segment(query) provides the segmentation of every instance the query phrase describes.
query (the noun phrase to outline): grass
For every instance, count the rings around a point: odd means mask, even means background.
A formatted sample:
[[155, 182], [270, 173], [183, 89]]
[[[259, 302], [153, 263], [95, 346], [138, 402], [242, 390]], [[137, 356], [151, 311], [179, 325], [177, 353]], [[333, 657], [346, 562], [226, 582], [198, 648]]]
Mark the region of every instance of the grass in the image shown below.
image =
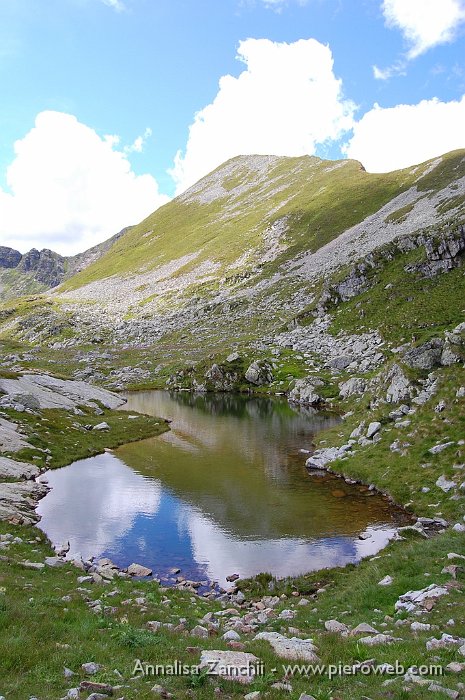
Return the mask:
[[395, 344], [411, 341], [413, 337], [417, 343], [423, 342], [432, 337], [438, 336], [462, 322], [465, 306], [465, 277], [463, 268], [458, 268], [446, 274], [439, 274], [431, 279], [422, 278], [418, 273], [406, 271], [406, 266], [420, 261], [421, 250], [415, 250], [382, 265], [380, 269], [371, 271], [370, 288], [337, 308], [332, 326], [333, 332], [344, 331], [354, 333], [369, 329], [378, 329], [385, 340]]
[[228, 266], [240, 257], [244, 250], [254, 249], [252, 267], [260, 262], [260, 253], [263, 249], [262, 235], [270, 224], [284, 216], [288, 217], [287, 248], [275, 261], [264, 266], [264, 275], [269, 276], [283, 262], [304, 251], [317, 249], [380, 208], [394, 197], [407, 189], [418, 179], [417, 186], [424, 190], [441, 188], [457, 177], [463, 158], [464, 151], [456, 151], [443, 157], [443, 163], [422, 179], [417, 169], [426, 170], [430, 162], [417, 167], [386, 174], [369, 174], [355, 161], [321, 161], [313, 157], [279, 158], [269, 168], [266, 181], [257, 180], [256, 173], [245, 168], [241, 158], [230, 161], [215, 171], [220, 181], [224, 167], [224, 195], [208, 203], [199, 203], [198, 199], [176, 199], [159, 209], [117, 241], [109, 253], [62, 285], [61, 290], [69, 292], [89, 283], [106, 277], [150, 270], [183, 257], [195, 255], [193, 260], [186, 259], [179, 268], [170, 273], [171, 277], [191, 271], [204, 261], [211, 260], [221, 263], [219, 277], [226, 283], [238, 274], [238, 270], [228, 270]]
[[[9, 456], [20, 461], [32, 461], [39, 466], [61, 467], [73, 461], [101, 453], [106, 448], [112, 448], [131, 442], [158, 435], [169, 429], [163, 419], [140, 415], [136, 420], [132, 419], [124, 412], [105, 410], [102, 415], [96, 415], [94, 411], [84, 406], [80, 408], [83, 415], [76, 415], [55, 409], [44, 409], [39, 416], [7, 410], [3, 413], [15, 422], [27, 436], [27, 440], [33, 447], [24, 449]], [[94, 431], [92, 427], [104, 421], [110, 426], [110, 430]]]

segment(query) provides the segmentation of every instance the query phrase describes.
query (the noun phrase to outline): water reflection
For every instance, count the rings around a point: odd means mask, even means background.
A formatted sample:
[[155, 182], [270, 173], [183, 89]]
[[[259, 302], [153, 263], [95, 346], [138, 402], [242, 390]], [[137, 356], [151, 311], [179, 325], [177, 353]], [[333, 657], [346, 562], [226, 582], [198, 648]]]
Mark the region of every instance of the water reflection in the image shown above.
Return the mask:
[[[127, 409], [171, 418], [172, 430], [161, 437], [123, 446], [114, 452], [81, 461], [47, 475], [53, 490], [40, 502], [41, 526], [54, 543], [69, 539], [72, 551], [87, 557], [105, 555], [124, 567], [134, 561], [149, 566], [163, 577], [172, 566], [181, 568], [184, 576], [197, 579], [208, 578], [224, 584], [226, 575], [236, 572], [245, 577], [267, 570], [280, 577], [354, 561], [383, 547], [402, 515], [381, 498], [331, 477], [307, 474], [302, 448], [311, 447], [315, 433], [337, 420], [312, 411], [294, 410], [284, 401], [223, 395], [199, 396], [161, 392], [143, 392], [129, 395]], [[371, 535], [367, 540], [358, 539], [363, 531]]]

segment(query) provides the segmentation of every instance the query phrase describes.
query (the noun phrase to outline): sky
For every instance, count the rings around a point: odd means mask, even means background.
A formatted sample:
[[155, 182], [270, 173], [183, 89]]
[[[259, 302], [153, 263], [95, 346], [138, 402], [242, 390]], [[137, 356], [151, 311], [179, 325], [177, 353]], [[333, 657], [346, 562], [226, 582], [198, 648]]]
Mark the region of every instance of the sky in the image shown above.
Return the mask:
[[142, 219], [228, 159], [242, 154], [311, 155], [332, 159], [351, 157], [361, 161], [369, 172], [384, 172], [413, 165], [465, 146], [465, 0], [40, 0], [0, 0], [0, 244], [21, 250], [49, 248], [66, 255], [81, 252]]

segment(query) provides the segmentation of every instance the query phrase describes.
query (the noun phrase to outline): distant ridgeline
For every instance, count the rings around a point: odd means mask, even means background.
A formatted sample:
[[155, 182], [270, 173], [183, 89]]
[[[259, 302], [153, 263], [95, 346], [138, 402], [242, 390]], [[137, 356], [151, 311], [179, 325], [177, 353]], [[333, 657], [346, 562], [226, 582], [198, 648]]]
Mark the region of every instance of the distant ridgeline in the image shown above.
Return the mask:
[[38, 250], [34, 248], [24, 254], [12, 248], [0, 246], [0, 292], [2, 300], [9, 299], [26, 294], [37, 293], [56, 287], [68, 278], [81, 271], [104, 255], [123, 234], [130, 229], [126, 228], [108, 240], [84, 252], [74, 256], [66, 257], [47, 249]]

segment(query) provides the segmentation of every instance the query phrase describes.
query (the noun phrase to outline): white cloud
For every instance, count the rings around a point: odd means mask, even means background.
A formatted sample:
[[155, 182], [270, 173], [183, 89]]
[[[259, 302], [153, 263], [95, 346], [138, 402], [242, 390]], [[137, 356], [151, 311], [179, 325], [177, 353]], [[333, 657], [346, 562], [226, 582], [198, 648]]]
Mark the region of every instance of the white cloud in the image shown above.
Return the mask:
[[415, 105], [399, 105], [389, 108], [382, 108], [377, 104], [355, 125], [353, 137], [343, 150], [348, 157], [360, 160], [369, 172], [386, 172], [414, 165], [456, 149], [465, 148], [465, 94], [460, 101], [442, 102], [436, 98], [422, 101]]
[[294, 156], [315, 153], [316, 145], [331, 140], [335, 140], [352, 127], [352, 116], [356, 106], [343, 98], [341, 81], [336, 78], [333, 71], [333, 61], [330, 49], [313, 39], [301, 40], [291, 44], [277, 43], [264, 39], [249, 39], [240, 43], [237, 58], [247, 66], [237, 78], [227, 75], [220, 79], [218, 92], [213, 102], [197, 113], [190, 129], [185, 153], [177, 152], [174, 168], [170, 171], [176, 182], [179, 193], [226, 160], [241, 154], [268, 154]]
[[125, 147], [124, 150], [127, 153], [135, 152], [140, 153], [143, 151], [144, 146], [146, 142], [152, 135], [152, 131], [148, 126], [142, 135], [138, 136], [131, 145]]
[[49, 247], [61, 253], [68, 254], [79, 252], [106, 239], [127, 225], [136, 223], [169, 199], [159, 193], [157, 182], [151, 175], [137, 176], [132, 170], [127, 155], [115, 149], [120, 139], [114, 136], [101, 137], [92, 129], [78, 121], [74, 116], [58, 112], [46, 111], [37, 116], [34, 128], [22, 139], [15, 143], [15, 158], [7, 170], [7, 182], [10, 192], [0, 189], [0, 243], [25, 251], [33, 247]]
[[402, 75], [406, 75], [406, 61], [398, 61], [384, 69], [382, 69], [375, 65], [373, 67], [373, 74], [375, 79], [380, 80], [387, 80], [393, 76]]
[[124, 3], [120, 0], [101, 0], [103, 3], [118, 12], [121, 12], [125, 10], [125, 6]]
[[409, 59], [415, 58], [434, 46], [452, 41], [459, 25], [465, 21], [465, 7], [464, 0], [383, 0], [382, 9], [387, 25], [401, 30], [410, 47], [407, 55]]
[[[262, 0], [263, 4], [268, 8], [274, 9], [276, 11], [280, 12], [282, 8], [288, 4], [290, 0]], [[303, 6], [307, 4], [308, 0], [296, 0], [297, 4]]]

